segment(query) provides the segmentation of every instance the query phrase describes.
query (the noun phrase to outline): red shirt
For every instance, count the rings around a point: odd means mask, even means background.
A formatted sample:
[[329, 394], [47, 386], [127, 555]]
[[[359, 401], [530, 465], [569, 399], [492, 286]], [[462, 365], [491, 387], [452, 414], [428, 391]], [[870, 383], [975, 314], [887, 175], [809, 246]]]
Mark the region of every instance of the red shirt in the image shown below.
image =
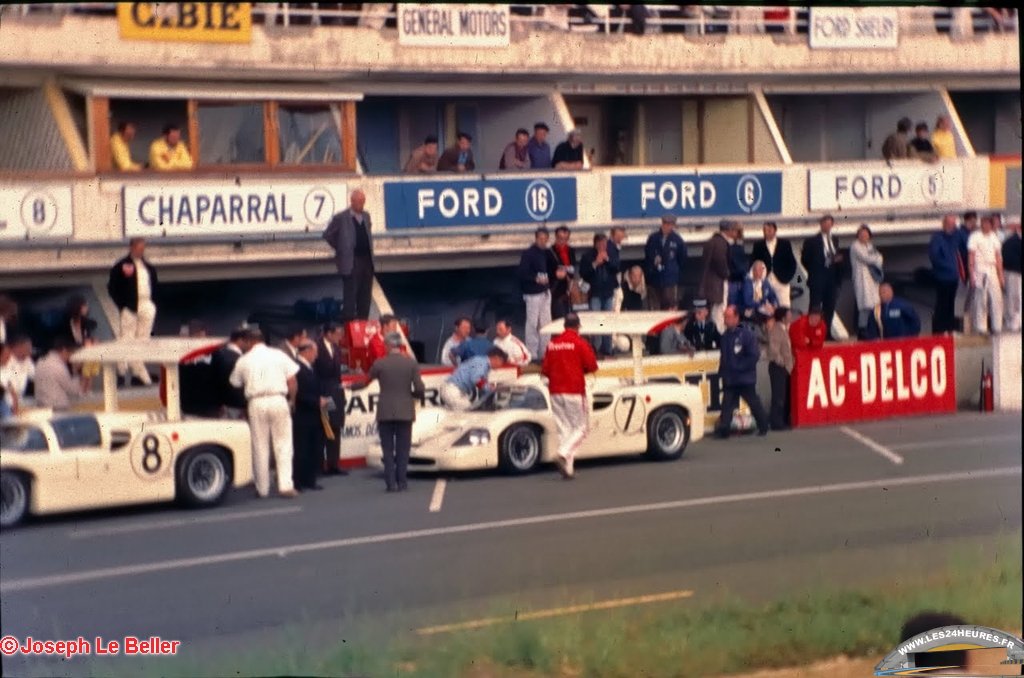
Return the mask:
[[562, 266], [570, 266], [570, 249], [568, 245], [555, 244], [552, 248], [556, 254]]
[[572, 394], [585, 395], [585, 374], [597, 372], [598, 367], [596, 357], [591, 344], [583, 339], [575, 330], [567, 329], [548, 343], [543, 361], [542, 372], [549, 380], [549, 393], [554, 394]]
[[[373, 335], [370, 339], [367, 347], [369, 360], [366, 368], [367, 372], [373, 364], [377, 360], [387, 355], [388, 350], [381, 334], [378, 333]], [[407, 354], [406, 347], [403, 345], [400, 350], [403, 355]]]
[[799, 318], [790, 325], [789, 332], [793, 351], [804, 350], [818, 350], [822, 348], [825, 342], [826, 336], [826, 330], [824, 320], [812, 327], [809, 323], [807, 314]]

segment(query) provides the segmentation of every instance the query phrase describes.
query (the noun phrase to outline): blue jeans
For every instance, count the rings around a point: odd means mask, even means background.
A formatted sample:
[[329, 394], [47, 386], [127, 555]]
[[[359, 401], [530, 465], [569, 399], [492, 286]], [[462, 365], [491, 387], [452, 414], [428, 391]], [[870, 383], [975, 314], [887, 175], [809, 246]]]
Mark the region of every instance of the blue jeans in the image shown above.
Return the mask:
[[[610, 334], [598, 337], [593, 337], [591, 340], [596, 352], [606, 355], [611, 355], [612, 351], [612, 338]], [[613, 311], [613, 297], [603, 298], [592, 296], [589, 301], [590, 310], [595, 311]]]

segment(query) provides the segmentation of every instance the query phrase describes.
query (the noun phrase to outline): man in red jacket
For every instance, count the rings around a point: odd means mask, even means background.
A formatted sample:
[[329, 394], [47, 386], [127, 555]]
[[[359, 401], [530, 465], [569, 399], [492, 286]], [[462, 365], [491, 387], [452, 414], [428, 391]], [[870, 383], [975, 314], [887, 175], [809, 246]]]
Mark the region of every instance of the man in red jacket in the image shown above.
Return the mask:
[[588, 433], [589, 417], [586, 396], [585, 374], [597, 372], [598, 366], [592, 346], [579, 335], [580, 319], [576, 313], [570, 312], [564, 318], [564, 332], [550, 340], [543, 360], [542, 373], [548, 378], [552, 412], [558, 429], [560, 442], [556, 462], [564, 479], [574, 478], [574, 455]]
[[825, 324], [823, 320], [821, 305], [812, 305], [806, 315], [802, 316], [792, 323], [789, 330], [792, 348], [794, 352], [802, 350], [822, 350], [827, 334]]

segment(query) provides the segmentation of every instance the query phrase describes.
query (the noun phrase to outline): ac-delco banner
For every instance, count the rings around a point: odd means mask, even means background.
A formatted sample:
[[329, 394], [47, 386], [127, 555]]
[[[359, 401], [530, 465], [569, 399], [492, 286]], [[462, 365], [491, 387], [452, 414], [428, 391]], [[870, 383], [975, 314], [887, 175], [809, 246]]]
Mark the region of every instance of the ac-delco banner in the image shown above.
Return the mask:
[[252, 3], [230, 2], [186, 2], [134, 3], [122, 2], [117, 4], [117, 14], [121, 39], [191, 42], [248, 43], [251, 39], [252, 18], [251, 11]]
[[697, 216], [736, 216], [778, 214], [782, 208], [782, 172], [731, 173], [701, 172], [689, 174], [618, 174], [611, 177], [613, 219], [629, 219], [655, 217], [670, 213], [680, 217]]
[[828, 425], [848, 422], [904, 416], [952, 412], [956, 410], [954, 343], [951, 337], [929, 337], [924, 338], [828, 345], [818, 351], [802, 351], [798, 353], [792, 376], [792, 419], [795, 426]]
[[891, 166], [881, 162], [874, 166], [856, 166], [808, 170], [809, 198], [809, 209], [813, 211], [834, 211], [868, 208], [931, 207], [942, 204], [956, 204], [963, 201], [963, 168], [959, 162], [895, 164]]
[[510, 43], [510, 10], [507, 4], [425, 4], [397, 3], [397, 23], [400, 46], [449, 47], [508, 47]]
[[899, 19], [896, 7], [811, 7], [810, 12], [809, 47], [816, 49], [897, 49], [899, 42]]
[[310, 184], [291, 182], [257, 183], [240, 182], [207, 182], [126, 184], [123, 189], [123, 213], [125, 236], [165, 237], [215, 235], [219, 234], [258, 235], [286, 232], [300, 232], [325, 228], [335, 213], [347, 207], [347, 186], [343, 183]]
[[0, 240], [25, 240], [55, 238], [70, 238], [73, 234], [72, 189], [68, 184], [27, 184], [25, 185], [8, 185], [0, 187]]
[[575, 177], [551, 177], [547, 178], [498, 178], [458, 180], [408, 181], [384, 182], [385, 223], [387, 229], [459, 226], [482, 226], [545, 222], [550, 221], [569, 222], [577, 220], [577, 187]]

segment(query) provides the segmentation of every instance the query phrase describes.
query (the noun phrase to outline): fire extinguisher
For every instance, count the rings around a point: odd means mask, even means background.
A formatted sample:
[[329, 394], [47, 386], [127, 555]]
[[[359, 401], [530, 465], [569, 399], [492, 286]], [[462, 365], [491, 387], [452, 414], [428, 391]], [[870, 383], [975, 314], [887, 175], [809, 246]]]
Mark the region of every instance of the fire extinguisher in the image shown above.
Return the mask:
[[980, 412], [991, 412], [994, 408], [994, 396], [993, 377], [991, 369], [986, 367], [983, 361], [982, 366], [982, 370], [980, 396]]

